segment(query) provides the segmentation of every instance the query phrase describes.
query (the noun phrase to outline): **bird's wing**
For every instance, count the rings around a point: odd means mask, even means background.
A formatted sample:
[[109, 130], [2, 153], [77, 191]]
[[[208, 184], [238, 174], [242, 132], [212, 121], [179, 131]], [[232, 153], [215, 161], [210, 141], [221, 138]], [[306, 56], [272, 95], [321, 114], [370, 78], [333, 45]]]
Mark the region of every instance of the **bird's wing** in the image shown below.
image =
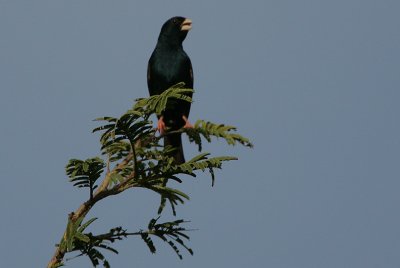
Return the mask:
[[160, 84], [160, 80], [154, 72], [154, 62], [153, 57], [151, 57], [148, 63], [147, 72], [147, 81], [149, 93], [150, 96], [161, 94], [160, 89], [162, 88]]
[[151, 96], [155, 94], [154, 89], [152, 83], [151, 76], [152, 78], [151, 71], [151, 61], [149, 61], [147, 69], [147, 82], [150, 95]]
[[151, 78], [150, 63], [148, 63], [147, 70], [147, 82], [149, 83]]
[[194, 78], [193, 75], [193, 70], [191, 62], [190, 63], [190, 68], [189, 73], [190, 71], [190, 76], [192, 87], [193, 85]]

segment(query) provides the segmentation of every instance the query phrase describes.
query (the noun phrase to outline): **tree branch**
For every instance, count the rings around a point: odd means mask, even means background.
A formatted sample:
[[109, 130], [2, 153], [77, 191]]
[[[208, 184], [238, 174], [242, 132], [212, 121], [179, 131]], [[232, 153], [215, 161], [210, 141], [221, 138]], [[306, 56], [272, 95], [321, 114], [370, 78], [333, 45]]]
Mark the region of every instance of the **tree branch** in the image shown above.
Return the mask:
[[[165, 135], [155, 136], [155, 132], [152, 128], [152, 122], [148, 120], [153, 113], [159, 114], [166, 109], [168, 98], [192, 101], [184, 94], [193, 93], [193, 89], [184, 89], [182, 82], [172, 87], [160, 95], [154, 95], [147, 99], [141, 99], [136, 102], [135, 106], [119, 118], [105, 117], [97, 119], [106, 123], [96, 128], [92, 132], [103, 131], [100, 140], [102, 146], [100, 151], [108, 156], [106, 164], [98, 157], [85, 160], [71, 159], [66, 168], [67, 174], [76, 187], [90, 188], [90, 198], [68, 215], [68, 224], [56, 249], [47, 267], [54, 268], [62, 266], [65, 254], [74, 251], [81, 251], [82, 255], [87, 255], [95, 266], [102, 260], [104, 267], [110, 267], [108, 262], [98, 249], [106, 249], [116, 253], [117, 251], [105, 244], [101, 240], [114, 239], [113, 232], [97, 236], [83, 232], [96, 218], [91, 219], [82, 224], [84, 218], [97, 202], [107, 197], [121, 193], [127, 189], [141, 187], [154, 191], [162, 197], [160, 208], [166, 205], [164, 201], [168, 199], [175, 214], [175, 205], [183, 202], [190, 197], [178, 189], [167, 187], [166, 181], [170, 179], [180, 182], [182, 181], [176, 176], [185, 174], [195, 177], [195, 171], [209, 171], [214, 182], [214, 169], [221, 168], [222, 163], [226, 161], [237, 160], [236, 157], [224, 156], [209, 158], [209, 153], [201, 153], [187, 162], [177, 165], [168, 154], [169, 147], [160, 150], [160, 141]], [[193, 128], [170, 131], [167, 135], [186, 132], [190, 141], [198, 145], [199, 152], [203, 152], [201, 145], [203, 139], [211, 143], [211, 137], [224, 139], [230, 145], [240, 144], [249, 147], [253, 147], [248, 139], [236, 133], [235, 127], [198, 120]], [[192, 250], [185, 245], [181, 238], [189, 239], [188, 235], [181, 233], [188, 230], [179, 226], [184, 220], [178, 220], [171, 222], [157, 223], [158, 218], [150, 221], [147, 231], [142, 231], [135, 233], [128, 233], [124, 230], [123, 235], [140, 235], [149, 248], [154, 254], [156, 249], [149, 235], [158, 237], [171, 246], [177, 255], [182, 258], [177, 246], [181, 245], [193, 255]], [[110, 163], [117, 161], [114, 167], [110, 171]], [[103, 174], [102, 181], [96, 182]], [[91, 238], [97, 240], [92, 243]], [[129, 140], [129, 145], [125, 140]]]
[[[121, 169], [128, 164], [131, 160], [134, 155], [130, 154], [120, 163], [114, 167], [112, 171], [108, 172], [100, 185], [97, 189], [92, 198], [91, 198], [79, 206], [77, 210], [68, 215], [71, 222], [76, 222], [80, 217], [85, 217], [90, 210], [96, 203], [105, 198], [109, 196], [118, 194], [130, 188], [134, 188], [134, 185], [129, 185], [129, 187], [126, 187], [129, 181], [135, 177], [134, 171], [123, 183], [117, 185], [110, 189], [107, 189], [111, 179], [111, 174], [119, 169]], [[47, 267], [50, 268], [55, 268], [60, 266], [65, 255], [66, 251], [62, 249], [60, 245], [56, 245], [56, 250]], [[66, 229], [65, 231], [62, 237], [65, 237], [66, 233]]]

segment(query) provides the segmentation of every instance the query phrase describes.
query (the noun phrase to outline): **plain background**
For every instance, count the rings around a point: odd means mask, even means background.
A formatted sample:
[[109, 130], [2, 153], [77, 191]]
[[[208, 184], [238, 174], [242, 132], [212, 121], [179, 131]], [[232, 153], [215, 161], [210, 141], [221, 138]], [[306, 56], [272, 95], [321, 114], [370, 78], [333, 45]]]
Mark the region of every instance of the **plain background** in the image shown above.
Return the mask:
[[[237, 155], [240, 161], [228, 163], [217, 174], [216, 186], [212, 188], [209, 176], [201, 173], [196, 179], [187, 178], [181, 187], [192, 199], [178, 209], [178, 217], [191, 220], [187, 227], [196, 229], [189, 244], [196, 251], [193, 257], [184, 252], [184, 260], [180, 261], [168, 246], [157, 241], [158, 252], [153, 256], [140, 239], [131, 239], [114, 244], [121, 254], [105, 253], [113, 267], [272, 267], [277, 268], [344, 267], [400, 267], [399, 171], [400, 167], [400, 91], [400, 1], [371, 0], [189, 1], [21, 0], [0, 0], [0, 172], [1, 176], [0, 199], [1, 222], [0, 267], [44, 267], [51, 257], [65, 227], [67, 217], [87, 196], [87, 191], [74, 189], [65, 176], [64, 167], [70, 158], [85, 159], [99, 154], [98, 135], [90, 133], [97, 124], [92, 119], [103, 116], [118, 116], [130, 108], [136, 98], [147, 96], [146, 67], [163, 22], [176, 14], [193, 19], [193, 28], [183, 45], [193, 62], [196, 92], [190, 118], [192, 122], [203, 119], [237, 126], [240, 133], [250, 138], [256, 144], [254, 149], [228, 146], [219, 140], [205, 148], [215, 155]], [[100, 203], [88, 217], [99, 217], [90, 230], [101, 232], [120, 225], [133, 231], [145, 227], [149, 219], [156, 216], [158, 196], [145, 190], [133, 190]], [[67, 267], [90, 267], [89, 259], [83, 257], [66, 262]], [[195, 145], [184, 142], [186, 158], [196, 155]], [[162, 220], [173, 219], [168, 209]]]

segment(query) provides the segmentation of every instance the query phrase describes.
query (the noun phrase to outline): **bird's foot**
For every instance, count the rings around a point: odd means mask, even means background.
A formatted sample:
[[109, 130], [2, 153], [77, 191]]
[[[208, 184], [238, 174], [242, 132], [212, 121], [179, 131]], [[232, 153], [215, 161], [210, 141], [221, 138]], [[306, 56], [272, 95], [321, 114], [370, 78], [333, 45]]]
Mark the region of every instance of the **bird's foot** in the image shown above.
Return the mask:
[[185, 122], [185, 126], [184, 124], [183, 128], [193, 128], [193, 125], [191, 124], [186, 116], [182, 116], [182, 118]]
[[165, 122], [164, 124], [163, 116], [161, 116], [158, 121], [157, 126], [157, 130], [161, 133], [159, 134], [163, 134], [167, 131], [165, 131], [166, 129]]

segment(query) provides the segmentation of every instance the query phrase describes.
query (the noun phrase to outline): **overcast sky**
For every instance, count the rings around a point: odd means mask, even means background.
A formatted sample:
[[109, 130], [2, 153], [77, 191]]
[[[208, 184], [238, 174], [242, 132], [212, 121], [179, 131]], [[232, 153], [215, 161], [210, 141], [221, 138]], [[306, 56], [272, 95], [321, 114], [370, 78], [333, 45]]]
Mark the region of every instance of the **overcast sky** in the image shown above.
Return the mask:
[[[51, 257], [65, 227], [67, 217], [87, 196], [87, 191], [74, 189], [66, 177], [64, 167], [70, 158], [85, 159], [99, 154], [98, 136], [90, 132], [97, 124], [91, 120], [101, 116], [118, 116], [131, 107], [135, 98], [147, 96], [146, 74], [147, 62], [154, 47], [162, 24], [170, 17], [179, 15], [191, 18], [194, 24], [183, 46], [193, 62], [196, 91], [190, 117], [192, 122], [201, 119], [238, 126], [239, 132], [254, 141], [255, 149], [227, 146], [220, 140], [205, 148], [216, 155], [237, 155], [240, 161], [228, 163], [217, 174], [216, 186], [212, 188], [209, 176], [201, 174], [195, 179], [187, 178], [181, 187], [192, 199], [178, 209], [178, 217], [191, 220], [187, 227], [199, 230], [190, 234], [194, 257], [185, 253], [183, 261], [179, 260], [169, 247], [157, 241], [158, 252], [153, 256], [142, 241], [134, 238], [115, 244], [121, 254], [106, 253], [112, 267], [209, 267], [338, 268], [400, 267], [400, 127], [399, 123], [400, 107], [400, 2], [395, 0], [277, 1], [168, 1], [42, 0], [0, 0], [0, 170], [2, 185], [0, 189], [0, 267], [44, 267]], [[90, 230], [101, 232], [120, 225], [133, 231], [145, 227], [149, 219], [156, 216], [158, 197], [149, 191], [133, 190], [100, 203], [88, 217], [99, 217]], [[89, 259], [82, 257], [67, 262], [67, 267], [90, 267]], [[184, 141], [186, 158], [196, 155], [196, 147]], [[167, 209], [163, 220], [174, 219]]]

